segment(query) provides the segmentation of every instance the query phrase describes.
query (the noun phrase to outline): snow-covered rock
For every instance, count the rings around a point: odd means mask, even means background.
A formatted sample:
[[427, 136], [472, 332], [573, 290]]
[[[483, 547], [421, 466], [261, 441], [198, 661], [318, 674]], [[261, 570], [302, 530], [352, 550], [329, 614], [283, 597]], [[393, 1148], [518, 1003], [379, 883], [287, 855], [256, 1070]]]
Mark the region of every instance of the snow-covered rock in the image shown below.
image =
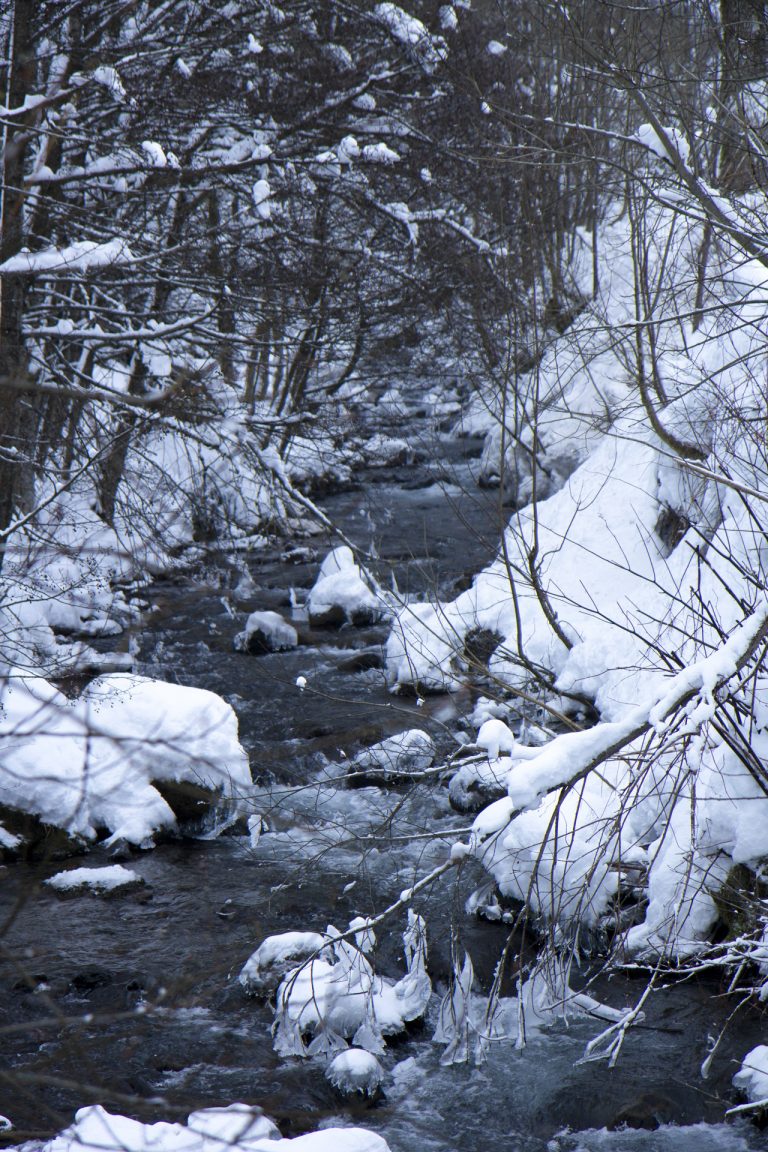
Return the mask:
[[350, 763], [349, 772], [361, 778], [377, 781], [406, 778], [416, 773], [420, 773], [431, 767], [435, 757], [435, 745], [429, 734], [420, 729], [410, 729], [381, 741], [359, 753]]
[[76, 1113], [74, 1123], [55, 1138], [39, 1146], [39, 1152], [92, 1152], [96, 1149], [113, 1152], [221, 1152], [222, 1148], [234, 1152], [388, 1152], [388, 1146], [382, 1137], [361, 1128], [330, 1128], [289, 1139], [282, 1139], [274, 1123], [262, 1114], [258, 1107], [238, 1103], [226, 1107], [205, 1109], [192, 1113], [185, 1124], [164, 1122], [148, 1124], [111, 1113], [99, 1105], [84, 1107]]
[[144, 880], [135, 872], [117, 864], [98, 868], [81, 867], [60, 872], [44, 881], [47, 885], [60, 892], [70, 892], [80, 890], [89, 890], [95, 893], [107, 893], [131, 887], [144, 886]]
[[382, 1083], [384, 1073], [378, 1059], [371, 1053], [359, 1048], [350, 1048], [339, 1053], [331, 1060], [325, 1072], [326, 1078], [341, 1092], [349, 1095], [357, 1093], [367, 1096], [374, 1096]]
[[295, 628], [281, 617], [278, 613], [271, 611], [256, 611], [249, 616], [244, 630], [236, 635], [233, 642], [235, 651], [257, 654], [281, 651], [295, 648], [298, 643], [298, 636]]
[[176, 827], [176, 815], [155, 785], [188, 784], [213, 798], [218, 795], [235, 803], [251, 782], [247, 755], [238, 740], [237, 718], [231, 706], [212, 692], [127, 674], [99, 676], [74, 701], [67, 698], [44, 679], [15, 671], [4, 681], [0, 693], [0, 732], [4, 756], [0, 769], [0, 805], [29, 813], [75, 837], [91, 840], [104, 830], [115, 840], [148, 847], [157, 831]]
[[[409, 926], [404, 935], [407, 973], [397, 983], [378, 976], [362, 949], [340, 935], [331, 925], [327, 930], [329, 950], [325, 958], [317, 957], [287, 973], [277, 992], [273, 1047], [281, 1055], [310, 1056], [333, 1053], [345, 1048], [348, 1040], [355, 1046], [378, 1055], [385, 1050], [384, 1037], [402, 1032], [408, 1022], [422, 1018], [430, 999], [432, 988], [426, 968], [427, 945], [425, 924], [421, 917], [409, 911]], [[371, 944], [372, 932], [364, 930], [356, 934], [366, 947]]]
[[327, 955], [327, 936], [314, 932], [287, 932], [267, 937], [252, 954], [240, 972], [239, 981], [248, 994], [266, 995], [275, 990], [287, 972], [295, 967], [298, 962], [302, 962], [316, 955], [323, 956]]
[[365, 444], [363, 450], [366, 462], [369, 467], [384, 467], [408, 464], [413, 461], [414, 453], [407, 440], [397, 437], [389, 437], [377, 432]]
[[376, 622], [388, 614], [387, 606], [381, 597], [374, 592], [362, 573], [350, 548], [343, 544], [335, 548], [328, 554], [323, 562], [316, 582], [309, 594], [306, 604], [310, 622], [313, 626], [338, 625], [348, 622], [358, 626], [364, 626]]
[[746, 1095], [748, 1102], [766, 1101], [768, 1107], [768, 1045], [758, 1045], [746, 1054], [739, 1069], [733, 1077], [733, 1085]]

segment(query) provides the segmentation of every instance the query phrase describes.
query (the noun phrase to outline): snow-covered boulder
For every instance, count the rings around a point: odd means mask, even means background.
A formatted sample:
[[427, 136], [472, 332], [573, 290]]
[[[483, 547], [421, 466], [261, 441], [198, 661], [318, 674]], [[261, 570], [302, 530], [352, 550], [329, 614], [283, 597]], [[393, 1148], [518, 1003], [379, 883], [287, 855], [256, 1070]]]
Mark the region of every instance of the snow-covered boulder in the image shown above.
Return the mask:
[[313, 626], [333, 625], [339, 626], [347, 621], [358, 626], [365, 626], [381, 620], [387, 613], [387, 607], [380, 597], [373, 591], [363, 575], [350, 548], [343, 545], [333, 549], [322, 563], [318, 577], [307, 598], [307, 609], [310, 622]]
[[212, 692], [125, 674], [105, 675], [92, 681], [78, 699], [70, 700], [44, 679], [13, 671], [0, 690], [0, 736], [4, 753], [0, 771], [0, 806], [29, 814], [77, 839], [92, 840], [103, 830], [111, 834], [110, 840], [148, 847], [157, 831], [176, 828], [176, 813], [161, 793], [187, 786], [208, 799], [225, 798], [235, 803], [251, 782], [248, 758], [238, 739], [237, 717], [230, 705]]
[[39, 1146], [39, 1152], [92, 1152], [97, 1149], [125, 1152], [220, 1152], [223, 1148], [231, 1152], [389, 1152], [388, 1146], [382, 1137], [361, 1128], [330, 1128], [289, 1139], [282, 1139], [274, 1123], [263, 1115], [260, 1108], [240, 1103], [224, 1107], [205, 1109], [192, 1113], [185, 1124], [161, 1122], [147, 1124], [108, 1112], [100, 1104], [79, 1109], [72, 1125], [55, 1138]]
[[744, 1058], [740, 1068], [733, 1077], [733, 1085], [743, 1093], [751, 1104], [764, 1100], [768, 1103], [768, 1045], [758, 1045], [749, 1052]]
[[435, 745], [429, 734], [420, 729], [409, 729], [372, 746], [358, 754], [350, 763], [350, 775], [364, 781], [371, 780], [375, 782], [406, 778], [414, 774], [420, 773], [431, 767], [435, 757]]
[[351, 1048], [337, 1054], [330, 1062], [325, 1073], [326, 1077], [335, 1088], [346, 1095], [357, 1093], [370, 1097], [376, 1094], [383, 1080], [383, 1070], [377, 1058], [371, 1053], [359, 1048]]
[[378, 432], [368, 440], [364, 446], [363, 450], [366, 461], [369, 467], [389, 467], [408, 464], [412, 462], [414, 457], [413, 449], [405, 439], [385, 436]]
[[268, 936], [252, 954], [240, 972], [239, 981], [247, 993], [254, 995], [268, 995], [276, 989], [287, 972], [315, 955], [326, 956], [328, 940], [326, 936], [315, 932], [300, 932], [294, 931]]
[[325, 958], [317, 957], [287, 973], [277, 992], [274, 1030], [274, 1048], [282, 1056], [311, 1056], [338, 1051], [344, 1040], [377, 1055], [384, 1051], [384, 1037], [402, 1032], [408, 1022], [422, 1018], [430, 999], [432, 987], [426, 968], [426, 928], [422, 918], [409, 911], [409, 927], [403, 935], [407, 972], [401, 980], [394, 982], [378, 976], [361, 948], [372, 945], [373, 933], [364, 930], [355, 934], [362, 946], [358, 948], [330, 925], [326, 932], [330, 949]]
[[490, 758], [498, 758], [500, 754], [511, 754], [517, 744], [514, 734], [505, 722], [497, 718], [490, 718], [483, 723], [478, 733], [476, 744], [487, 751]]
[[118, 864], [96, 868], [81, 867], [60, 872], [47, 879], [44, 883], [60, 893], [74, 893], [87, 891], [101, 895], [143, 887], [146, 882], [137, 873]]
[[255, 611], [247, 619], [245, 629], [234, 637], [233, 646], [235, 651], [254, 654], [260, 654], [288, 650], [296, 647], [298, 643], [298, 636], [295, 628], [274, 611]]

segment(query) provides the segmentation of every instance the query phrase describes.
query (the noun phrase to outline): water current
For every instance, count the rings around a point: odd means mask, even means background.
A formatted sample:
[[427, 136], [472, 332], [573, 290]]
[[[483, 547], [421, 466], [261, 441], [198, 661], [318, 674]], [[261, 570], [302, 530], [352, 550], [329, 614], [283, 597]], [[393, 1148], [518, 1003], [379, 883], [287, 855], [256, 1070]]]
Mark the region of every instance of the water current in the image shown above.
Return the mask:
[[[600, 1028], [594, 1020], [575, 1018], [532, 1033], [525, 1048], [500, 1040], [483, 1066], [442, 1067], [429, 1022], [388, 1045], [384, 1096], [375, 1103], [341, 1101], [316, 1061], [278, 1060], [272, 1049], [269, 1006], [243, 996], [236, 975], [252, 950], [270, 932], [345, 926], [353, 915], [372, 915], [441, 859], [469, 820], [451, 809], [443, 786], [347, 789], [335, 776], [357, 749], [414, 725], [428, 729], [444, 753], [451, 751], [473, 705], [470, 691], [418, 701], [388, 694], [378, 662], [385, 628], [312, 630], [297, 611], [300, 646], [292, 652], [255, 656], [233, 653], [232, 641], [250, 610], [271, 608], [289, 616], [315, 577], [328, 535], [249, 556], [250, 589], [236, 565], [219, 563], [148, 590], [149, 607], [134, 638], [140, 673], [216, 690], [235, 707], [254, 776], [253, 808], [265, 827], [255, 848], [244, 834], [170, 842], [131, 857], [130, 866], [147, 882], [144, 890], [107, 899], [87, 894], [62, 899], [40, 884], [60, 863], [12, 863], [4, 868], [0, 1027], [5, 1032], [0, 1067], [0, 1112], [14, 1119], [13, 1142], [53, 1133], [71, 1121], [74, 1108], [96, 1101], [142, 1119], [183, 1119], [193, 1108], [241, 1100], [262, 1105], [287, 1136], [334, 1123], [359, 1123], [381, 1132], [394, 1152], [496, 1151], [735, 1152], [768, 1148], [768, 1139], [746, 1122], [723, 1124], [724, 1109], [734, 1102], [730, 1081], [742, 1054], [761, 1041], [761, 1021], [746, 1011], [731, 1023], [706, 1081], [699, 1067], [734, 1006], [718, 986], [693, 981], [651, 998], [644, 1022], [629, 1034], [617, 1067], [579, 1062], [587, 1040]], [[478, 444], [444, 442], [440, 470], [426, 464], [361, 474], [355, 488], [324, 498], [322, 506], [350, 539], [377, 554], [381, 579], [395, 577], [402, 592], [450, 595], [493, 554], [499, 531], [498, 493], [478, 491], [473, 478]], [[507, 929], [469, 919], [462, 910], [467, 895], [483, 878], [470, 868], [460, 881], [437, 885], [418, 902], [430, 937], [430, 971], [437, 988], [449, 978], [452, 943], [472, 954], [480, 990], [488, 987]], [[401, 921], [380, 930], [376, 969], [394, 978], [402, 975]], [[631, 1004], [644, 987], [640, 979], [618, 974], [598, 979], [594, 992], [616, 1008]], [[88, 863], [108, 863], [106, 850], [95, 848]]]

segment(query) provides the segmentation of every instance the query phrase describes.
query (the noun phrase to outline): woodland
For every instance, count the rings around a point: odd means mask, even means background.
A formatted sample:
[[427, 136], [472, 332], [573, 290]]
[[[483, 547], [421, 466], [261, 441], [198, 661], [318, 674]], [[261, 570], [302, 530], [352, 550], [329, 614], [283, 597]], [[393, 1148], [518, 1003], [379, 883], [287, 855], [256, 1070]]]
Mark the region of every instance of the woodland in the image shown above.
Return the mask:
[[[0, 842], [8, 891], [0, 932], [7, 987], [38, 996], [43, 1029], [92, 1038], [93, 1013], [56, 999], [17, 935], [40, 890], [63, 910], [143, 881], [133, 870], [179, 836], [229, 840], [292, 887], [342, 850], [353, 854], [325, 882], [346, 899], [337, 930], [321, 897], [290, 925], [281, 913], [229, 956], [229, 988], [260, 1003], [265, 1058], [325, 1079], [341, 1100], [294, 1135], [297, 1151], [474, 1148], [476, 1135], [414, 1137], [386, 1115], [419, 1099], [421, 1049], [399, 1061], [393, 1037], [429, 1034], [441, 1078], [503, 1065], [545, 1033], [588, 1019], [578, 1058], [611, 1080], [664, 990], [691, 984], [724, 1005], [725, 1017], [687, 1038], [698, 1075], [713, 1086], [701, 1117], [652, 1105], [613, 1124], [665, 1129], [665, 1144], [603, 1143], [609, 1112], [526, 1131], [514, 1148], [759, 1148], [768, 1107], [768, 1044], [759, 1043], [768, 979], [768, 10], [767, 0], [403, 0], [208, 0], [0, 0], [2, 167], [0, 210]], [[0, 1069], [0, 1102], [9, 1142], [66, 1152], [90, 1148], [268, 1151], [280, 1137], [258, 1085], [243, 1104], [203, 1095], [181, 1118], [154, 1084], [102, 1092], [80, 1068], [29, 1071], [14, 1046], [28, 1022], [0, 997], [7, 1058]], [[289, 716], [336, 698], [322, 669], [332, 637], [349, 639], [371, 700], [404, 708], [370, 739], [338, 730], [338, 747], [269, 771], [243, 686], [246, 667], [282, 686], [268, 710]], [[463, 582], [405, 583], [373, 538], [382, 526], [412, 548], [382, 486], [435, 482], [461, 451], [474, 462], [443, 490], [434, 528]], [[214, 643], [195, 666], [162, 667], [146, 655], [158, 588], [203, 586], [226, 606], [226, 660], [239, 678], [223, 689]], [[462, 553], [468, 504], [478, 498], [494, 511], [487, 554]], [[370, 539], [333, 513], [338, 493], [365, 493]], [[494, 933], [491, 970], [475, 974], [467, 923]], [[120, 1017], [172, 1014], [155, 989]], [[204, 827], [188, 820], [191, 801], [217, 813]], [[263, 595], [269, 564], [286, 596]]]

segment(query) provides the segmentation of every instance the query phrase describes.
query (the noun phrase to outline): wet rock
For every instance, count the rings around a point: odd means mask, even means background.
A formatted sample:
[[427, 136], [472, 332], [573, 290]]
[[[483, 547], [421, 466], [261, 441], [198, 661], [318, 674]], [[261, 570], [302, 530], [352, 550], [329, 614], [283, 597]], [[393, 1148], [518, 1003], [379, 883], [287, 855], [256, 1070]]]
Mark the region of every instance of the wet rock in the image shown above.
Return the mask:
[[354, 673], [383, 668], [383, 657], [380, 647], [363, 649], [344, 659], [337, 666], [337, 670], [344, 673]]
[[69, 991], [79, 996], [88, 996], [96, 990], [112, 985], [114, 981], [113, 975], [105, 969], [94, 967], [78, 973], [70, 980]]
[[654, 1092], [649, 1092], [642, 1095], [619, 1110], [607, 1127], [610, 1132], [624, 1127], [647, 1130], [656, 1130], [663, 1124], [670, 1123], [675, 1118], [675, 1107], [668, 1098]]
[[191, 781], [178, 781], [165, 779], [152, 781], [153, 785], [172, 810], [176, 818], [178, 834], [194, 836], [206, 831], [212, 832], [217, 824], [221, 831], [243, 833], [245, 829], [245, 817], [238, 809], [237, 801], [224, 798], [220, 790], [208, 788]]
[[72, 837], [65, 831], [41, 820], [36, 815], [16, 809], [6, 805], [0, 805], [0, 824], [8, 836], [0, 843], [0, 859], [47, 860], [61, 860], [83, 854], [87, 849], [87, 844], [79, 837]]
[[236, 635], [233, 642], [235, 651], [253, 654], [263, 654], [293, 649], [298, 645], [298, 636], [295, 628], [281, 617], [278, 613], [271, 611], [256, 611], [249, 616], [244, 630]]
[[501, 633], [490, 629], [482, 628], [475, 628], [468, 633], [464, 642], [464, 656], [470, 666], [476, 669], [487, 669], [490, 657], [504, 638]]

